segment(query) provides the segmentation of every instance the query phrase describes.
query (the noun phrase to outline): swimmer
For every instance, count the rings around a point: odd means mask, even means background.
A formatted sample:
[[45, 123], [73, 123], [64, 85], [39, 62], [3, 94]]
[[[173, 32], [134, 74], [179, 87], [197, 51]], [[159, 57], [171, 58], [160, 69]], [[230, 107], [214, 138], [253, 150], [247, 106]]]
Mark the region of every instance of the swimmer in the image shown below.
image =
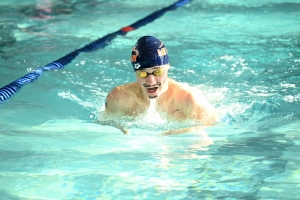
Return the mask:
[[[146, 112], [150, 104], [150, 100], [155, 99], [156, 101], [156, 110], [169, 120], [181, 121], [190, 119], [200, 123], [201, 125], [206, 126], [213, 125], [217, 119], [214, 109], [209, 103], [203, 94], [198, 89], [176, 81], [168, 77], [168, 72], [170, 68], [167, 49], [162, 41], [152, 36], [144, 36], [139, 39], [132, 50], [131, 57], [131, 61], [136, 78], [136, 82], [134, 82], [118, 86], [112, 89], [106, 97], [105, 112], [108, 116], [127, 116], [136, 117], [142, 113]], [[125, 134], [126, 132], [123, 128], [123, 130], [119, 127]]]

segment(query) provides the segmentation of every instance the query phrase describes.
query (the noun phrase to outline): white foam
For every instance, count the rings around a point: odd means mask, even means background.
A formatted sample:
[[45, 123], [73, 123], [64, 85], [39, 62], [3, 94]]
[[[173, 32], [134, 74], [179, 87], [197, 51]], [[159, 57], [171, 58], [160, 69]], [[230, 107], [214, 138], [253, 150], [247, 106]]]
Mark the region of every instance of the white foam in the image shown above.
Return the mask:
[[148, 109], [145, 113], [143, 117], [142, 121], [149, 123], [164, 123], [166, 122], [157, 111], [156, 108], [156, 99], [150, 99], [150, 104]]

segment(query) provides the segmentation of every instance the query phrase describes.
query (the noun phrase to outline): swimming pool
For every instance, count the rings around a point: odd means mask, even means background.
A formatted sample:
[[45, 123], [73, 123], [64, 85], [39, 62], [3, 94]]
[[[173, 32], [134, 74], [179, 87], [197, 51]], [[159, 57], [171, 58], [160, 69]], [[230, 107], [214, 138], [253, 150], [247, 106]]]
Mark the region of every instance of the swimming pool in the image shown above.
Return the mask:
[[[249, 1], [194, 0], [187, 5], [170, 12], [153, 22], [124, 36], [119, 36], [104, 49], [80, 55], [63, 69], [44, 73], [37, 81], [26, 86], [18, 93], [0, 106], [0, 195], [2, 199], [299, 199], [299, 131], [299, 106], [300, 20], [300, 2], [277, 0]], [[157, 10], [175, 2], [170, 0], [162, 1], [88, 1], [84, 0], [72, 1], [0, 1], [0, 20], [0, 88], [34, 69], [45, 65], [94, 40], [134, 22]], [[162, 131], [182, 126], [182, 124], [141, 121], [126, 124], [132, 133], [124, 135], [116, 128], [93, 123], [104, 108], [104, 100], [109, 90], [122, 83], [135, 81], [129, 59], [131, 49], [136, 40], [142, 35], [154, 35], [163, 40], [167, 46], [172, 67], [170, 77], [201, 89], [222, 116], [229, 116], [230, 122], [207, 128], [200, 132], [194, 131], [179, 135], [161, 136]]]

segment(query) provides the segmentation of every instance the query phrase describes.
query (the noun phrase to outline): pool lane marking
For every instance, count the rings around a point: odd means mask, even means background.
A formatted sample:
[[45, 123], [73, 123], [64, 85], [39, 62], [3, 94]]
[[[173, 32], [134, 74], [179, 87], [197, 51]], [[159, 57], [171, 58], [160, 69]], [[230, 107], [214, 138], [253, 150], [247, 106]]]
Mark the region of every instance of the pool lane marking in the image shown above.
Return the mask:
[[41, 74], [45, 71], [49, 71], [54, 70], [61, 69], [65, 66], [73, 61], [80, 53], [85, 52], [91, 52], [105, 47], [109, 45], [111, 41], [119, 35], [125, 35], [129, 32], [135, 30], [152, 22], [160, 17], [167, 12], [173, 10], [186, 4], [193, 0], [179, 0], [169, 6], [156, 11], [145, 17], [128, 26], [122, 28], [115, 32], [108, 34], [103, 37], [96, 40], [88, 44], [83, 47], [72, 52], [62, 57], [57, 60], [42, 67], [37, 68], [20, 78], [16, 80], [1, 88], [0, 89], [0, 104], [9, 99], [19, 91], [23, 86], [32, 82], [36, 81]]

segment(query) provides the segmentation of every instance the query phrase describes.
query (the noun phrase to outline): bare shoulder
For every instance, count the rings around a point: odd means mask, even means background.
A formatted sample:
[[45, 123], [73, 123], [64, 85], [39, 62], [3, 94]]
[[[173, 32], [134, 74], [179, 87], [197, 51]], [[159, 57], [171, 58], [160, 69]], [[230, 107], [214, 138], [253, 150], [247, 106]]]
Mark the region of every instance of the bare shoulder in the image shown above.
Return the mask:
[[204, 96], [201, 91], [196, 88], [195, 88], [191, 86], [186, 83], [178, 82], [174, 80], [170, 79], [169, 89], [171, 90], [174, 97], [178, 98], [178, 100], [183, 100], [188, 103], [192, 103], [189, 101], [193, 101], [198, 97], [204, 97]]
[[106, 98], [105, 107], [105, 112], [109, 114], [113, 114], [132, 115], [132, 111], [133, 111], [135, 107], [134, 103], [136, 100], [138, 84], [134, 82], [118, 86], [112, 89], [108, 94]]
[[124, 84], [124, 85], [117, 86], [110, 91], [107, 96], [107, 99], [111, 100], [115, 100], [117, 101], [122, 100], [123, 97], [126, 96], [130, 95], [131, 91], [134, 91], [135, 86], [136, 88], [136, 83], [133, 82], [133, 83]]
[[217, 119], [216, 114], [214, 107], [210, 104], [206, 97], [201, 90], [195, 87], [191, 86], [186, 83], [176, 82], [178, 81], [171, 80], [170, 83], [170, 88], [174, 91], [172, 96], [177, 99], [180, 103], [181, 107], [185, 109], [186, 115], [194, 119], [199, 120], [204, 124], [207, 125], [213, 124]]
[[122, 85], [121, 85], [114, 88], [109, 92], [106, 98], [105, 107], [105, 111], [108, 112], [126, 112], [126, 110], [124, 110], [124, 104], [128, 104], [130, 101], [130, 99], [134, 98], [134, 91], [136, 87], [136, 84], [134, 83], [130, 83]]

